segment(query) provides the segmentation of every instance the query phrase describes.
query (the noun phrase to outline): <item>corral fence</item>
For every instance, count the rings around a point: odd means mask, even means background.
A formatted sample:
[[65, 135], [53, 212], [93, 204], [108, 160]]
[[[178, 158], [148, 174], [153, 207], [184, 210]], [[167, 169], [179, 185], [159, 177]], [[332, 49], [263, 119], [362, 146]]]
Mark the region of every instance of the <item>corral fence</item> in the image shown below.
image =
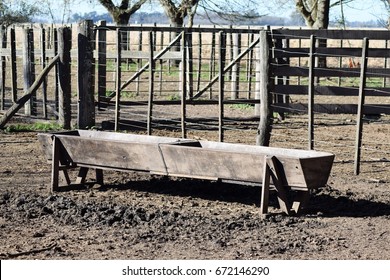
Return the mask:
[[[34, 88], [25, 103], [25, 115], [59, 120], [66, 127], [92, 128], [99, 122], [105, 129], [120, 130], [141, 129], [152, 135], [154, 129], [169, 129], [177, 132], [184, 138], [190, 132], [192, 137], [199, 131], [215, 131], [219, 140], [224, 141], [226, 134], [248, 131], [258, 143], [267, 143], [272, 134], [272, 120], [275, 116], [281, 119], [297, 114], [307, 115], [307, 148], [315, 149], [314, 114], [356, 114], [355, 163], [355, 173], [359, 172], [363, 117], [390, 113], [389, 97], [390, 89], [389, 48], [390, 32], [385, 30], [313, 30], [258, 27], [214, 27], [176, 28], [152, 25], [110, 26], [103, 21], [95, 25], [90, 21], [85, 21], [72, 28], [49, 26], [30, 26], [3, 28], [1, 34], [1, 63], [0, 106], [4, 117], [32, 87], [39, 69], [46, 69], [47, 74], [40, 79], [41, 89]], [[71, 67], [63, 69], [64, 64], [54, 64], [57, 60]], [[201, 107], [201, 113], [193, 107]], [[71, 108], [75, 117], [71, 119]]]

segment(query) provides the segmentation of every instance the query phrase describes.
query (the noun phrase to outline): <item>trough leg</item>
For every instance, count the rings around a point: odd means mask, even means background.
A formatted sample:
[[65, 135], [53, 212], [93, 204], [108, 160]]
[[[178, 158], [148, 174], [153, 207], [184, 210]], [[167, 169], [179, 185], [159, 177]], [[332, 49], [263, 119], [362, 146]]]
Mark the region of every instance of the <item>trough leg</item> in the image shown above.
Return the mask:
[[89, 168], [84, 167], [80, 167], [80, 169], [77, 177], [75, 183], [78, 184], [84, 184], [85, 182], [85, 181]]
[[52, 159], [51, 178], [51, 191], [54, 192], [59, 190], [59, 158], [60, 154], [59, 149], [59, 140], [55, 137], [53, 137], [52, 148]]
[[292, 205], [292, 210], [297, 214], [299, 213], [302, 208], [306, 206], [309, 201], [310, 197], [310, 192], [308, 191], [300, 191], [298, 195], [295, 199], [295, 200]]
[[96, 169], [96, 180], [97, 184], [103, 185], [104, 183], [103, 170], [101, 169]]
[[284, 212], [288, 215], [292, 214], [291, 213], [291, 206], [288, 197], [287, 190], [284, 188], [282, 180], [282, 176], [277, 164], [277, 160], [276, 157], [272, 156], [266, 158], [266, 163], [268, 166], [270, 170], [270, 175], [272, 178], [275, 187], [277, 192], [278, 201], [281, 209]]
[[263, 171], [262, 189], [261, 192], [260, 211], [261, 215], [266, 215], [268, 212], [269, 198], [270, 178], [270, 170], [268, 165], [266, 161], [266, 157], [265, 156]]

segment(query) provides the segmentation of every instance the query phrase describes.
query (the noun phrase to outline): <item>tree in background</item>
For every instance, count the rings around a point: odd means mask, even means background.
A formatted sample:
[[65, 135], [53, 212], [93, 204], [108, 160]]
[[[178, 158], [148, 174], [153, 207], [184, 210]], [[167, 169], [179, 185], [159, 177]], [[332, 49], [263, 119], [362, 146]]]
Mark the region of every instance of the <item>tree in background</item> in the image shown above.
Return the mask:
[[159, 0], [160, 3], [166, 15], [170, 19], [170, 24], [174, 27], [182, 27], [184, 24], [184, 19], [189, 15], [189, 22], [188, 26], [191, 27], [193, 23], [193, 19], [199, 2], [199, 0]]
[[39, 14], [39, 9], [37, 3], [30, 4], [26, 1], [20, 0], [21, 1], [4, 0], [0, 0], [0, 25], [8, 26], [15, 23], [22, 23], [29, 22], [33, 16]]
[[49, 0], [42, 0], [39, 2], [40, 6], [43, 10], [45, 15], [50, 17], [51, 21], [55, 23], [65, 24], [70, 22], [72, 15], [72, 6], [78, 3], [78, 1], [76, 0], [55, 0], [57, 1]]
[[387, 11], [388, 18], [387, 21], [384, 25], [389, 29], [390, 29], [390, 0], [382, 0], [383, 3]]
[[114, 22], [118, 25], [127, 25], [129, 21], [131, 15], [133, 14], [141, 8], [143, 4], [147, 2], [149, 0], [138, 0], [133, 3], [129, 0], [126, 0], [116, 1], [120, 3], [114, 4], [112, 0], [98, 0], [98, 1], [101, 5], [105, 7], [110, 14]]

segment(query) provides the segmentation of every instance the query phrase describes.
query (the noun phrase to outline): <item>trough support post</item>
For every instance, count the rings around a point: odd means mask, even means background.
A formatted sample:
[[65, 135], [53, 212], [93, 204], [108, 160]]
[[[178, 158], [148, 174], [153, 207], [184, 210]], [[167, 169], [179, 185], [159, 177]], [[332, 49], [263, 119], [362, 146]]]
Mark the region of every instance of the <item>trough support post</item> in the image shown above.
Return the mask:
[[222, 142], [224, 141], [223, 118], [224, 118], [224, 102], [223, 104], [224, 98], [225, 74], [224, 73], [226, 54], [226, 33], [220, 30], [219, 35], [219, 57], [218, 66], [219, 80], [218, 84], [219, 88], [219, 94], [218, 98], [219, 106], [219, 141]]
[[256, 113], [260, 114], [260, 122], [258, 128], [256, 140], [256, 144], [263, 146], [268, 146], [270, 141], [272, 126], [273, 119], [272, 104], [271, 80], [270, 65], [270, 49], [269, 36], [267, 30], [261, 30], [259, 36], [260, 36], [259, 45], [256, 52], [257, 56], [256, 75], [256, 98], [260, 99], [260, 104], [255, 109]]
[[70, 67], [71, 59], [71, 29], [67, 27], [58, 29], [58, 35], [59, 58], [58, 67], [59, 89], [59, 117], [58, 121], [61, 126], [65, 129], [71, 129], [71, 65]]
[[78, 65], [78, 85], [77, 89], [78, 97], [78, 112], [77, 125], [79, 129], [92, 128], [95, 124], [95, 115], [94, 92], [94, 72], [93, 43], [92, 45], [93, 37], [93, 22], [90, 20], [79, 23], [78, 28], [78, 56], [77, 61]]
[[315, 45], [316, 39], [314, 35], [311, 35], [310, 40], [309, 66], [308, 97], [308, 144], [309, 142], [308, 149], [313, 151], [314, 147], [314, 97], [315, 77], [314, 71], [315, 61], [315, 54], [314, 56], [315, 49]]
[[106, 34], [107, 32], [104, 28], [106, 25], [106, 21], [100, 21], [98, 32], [98, 74], [97, 78], [98, 88], [97, 90], [98, 94], [97, 98], [98, 104], [98, 109], [100, 109], [101, 105], [101, 101], [106, 95], [106, 77], [107, 49], [107, 44], [106, 40], [107, 36]]
[[361, 147], [362, 145], [363, 123], [363, 115], [365, 99], [366, 75], [368, 54], [369, 42], [368, 38], [364, 38], [363, 41], [362, 51], [361, 66], [360, 80], [359, 93], [359, 99], [357, 117], [357, 125], [356, 136], [355, 153], [354, 174], [359, 176], [360, 170]]
[[[34, 40], [33, 29], [27, 28], [23, 29], [24, 34], [23, 57], [24, 82], [24, 90], [26, 93], [33, 83], [34, 83], [35, 77], [34, 50]], [[36, 115], [36, 89], [32, 94], [30, 99], [25, 103], [25, 115]]]
[[280, 209], [288, 215], [292, 214], [291, 213], [291, 205], [289, 201], [288, 194], [284, 186], [283, 185], [282, 176], [283, 176], [279, 169], [278, 165], [278, 161], [276, 157], [274, 156], [269, 156], [271, 157], [266, 157], [266, 164], [269, 168], [270, 176], [272, 179], [274, 185], [277, 192], [278, 201], [280, 206]]

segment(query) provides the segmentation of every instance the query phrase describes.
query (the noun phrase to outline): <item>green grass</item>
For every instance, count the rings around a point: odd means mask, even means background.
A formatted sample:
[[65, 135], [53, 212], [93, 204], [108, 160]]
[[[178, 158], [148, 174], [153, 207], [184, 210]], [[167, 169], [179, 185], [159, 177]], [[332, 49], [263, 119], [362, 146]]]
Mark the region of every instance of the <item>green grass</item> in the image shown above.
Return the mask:
[[247, 110], [251, 110], [255, 107], [253, 105], [249, 104], [233, 104], [228, 106], [233, 109]]
[[62, 129], [62, 126], [56, 123], [35, 123], [31, 124], [13, 124], [6, 127], [5, 132], [26, 132], [45, 131], [43, 132], [49, 131], [58, 130]]

